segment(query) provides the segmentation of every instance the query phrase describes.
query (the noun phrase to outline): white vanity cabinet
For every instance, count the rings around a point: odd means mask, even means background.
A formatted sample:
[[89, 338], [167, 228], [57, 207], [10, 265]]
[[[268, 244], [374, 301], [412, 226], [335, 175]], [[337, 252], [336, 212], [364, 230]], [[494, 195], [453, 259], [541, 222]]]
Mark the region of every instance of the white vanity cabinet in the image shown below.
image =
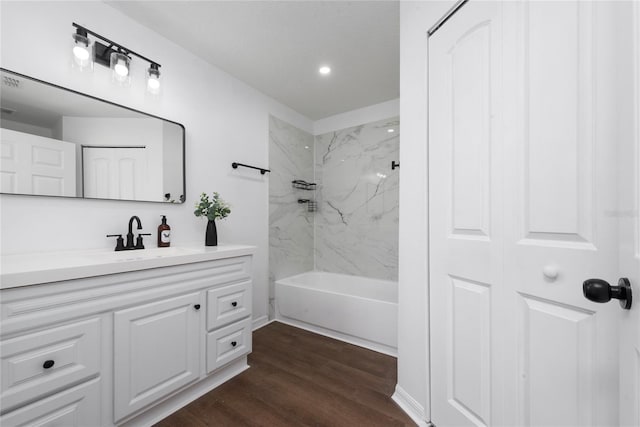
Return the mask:
[[[140, 269], [130, 266], [128, 271], [52, 282], [0, 288], [0, 426], [5, 427], [23, 425], [59, 426], [126, 426], [151, 425], [246, 369], [246, 356], [251, 350], [251, 247], [237, 247], [226, 252], [221, 247], [205, 256], [187, 257], [177, 261], [167, 259], [166, 265]], [[11, 279], [14, 283], [20, 277], [12, 275]]]

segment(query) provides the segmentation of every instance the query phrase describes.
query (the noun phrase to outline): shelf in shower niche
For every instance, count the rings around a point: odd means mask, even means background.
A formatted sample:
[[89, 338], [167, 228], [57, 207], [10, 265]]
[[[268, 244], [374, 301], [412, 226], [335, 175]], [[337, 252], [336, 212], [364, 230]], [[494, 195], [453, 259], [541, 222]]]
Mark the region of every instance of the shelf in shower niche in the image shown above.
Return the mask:
[[298, 199], [298, 204], [307, 204], [307, 211], [310, 212], [315, 212], [317, 209], [317, 202], [313, 200], [307, 199]]
[[292, 187], [297, 189], [308, 190], [315, 190], [316, 188], [316, 183], [310, 183], [303, 180], [293, 180], [292, 183]]

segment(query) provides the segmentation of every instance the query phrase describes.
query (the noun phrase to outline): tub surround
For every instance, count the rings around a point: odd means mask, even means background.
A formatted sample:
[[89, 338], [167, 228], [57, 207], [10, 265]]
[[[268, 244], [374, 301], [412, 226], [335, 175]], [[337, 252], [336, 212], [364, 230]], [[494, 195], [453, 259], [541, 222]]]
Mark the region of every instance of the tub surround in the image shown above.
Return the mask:
[[[252, 350], [251, 330], [252, 296], [252, 254], [255, 248], [247, 246], [223, 246], [213, 249], [200, 247], [176, 248], [157, 257], [161, 249], [123, 253], [86, 252], [60, 255], [68, 263], [61, 269], [75, 277], [55, 282], [55, 258], [40, 264], [39, 280], [15, 266], [12, 278], [16, 281], [22, 273], [33, 284], [0, 289], [0, 361], [4, 378], [0, 392], [0, 424], [6, 426], [50, 423], [73, 426], [140, 426], [151, 425], [248, 368], [245, 356]], [[121, 264], [127, 266], [125, 271], [100, 274], [102, 267], [115, 269]], [[83, 277], [76, 277], [87, 269], [98, 271]], [[137, 259], [117, 259], [125, 254]], [[38, 254], [33, 261], [47, 258]]]
[[[393, 117], [314, 136], [275, 117], [270, 117], [270, 164], [273, 170], [269, 187], [270, 215], [269, 244], [270, 282], [307, 271], [315, 270], [397, 281], [398, 249], [398, 211], [399, 169], [391, 170], [391, 162], [399, 160], [399, 117]], [[294, 178], [317, 183], [315, 191], [292, 189], [291, 182]], [[306, 206], [296, 203], [299, 198], [317, 200], [318, 212], [307, 212]]]
[[270, 115], [269, 133], [270, 165], [278, 165], [271, 174], [269, 183], [270, 261], [270, 268], [276, 277], [285, 277], [313, 269], [313, 230], [314, 214], [307, 211], [306, 206], [296, 203], [299, 198], [315, 198], [315, 192], [292, 188], [292, 180], [313, 181], [313, 136], [308, 133]]
[[391, 170], [391, 162], [399, 160], [399, 118], [395, 117], [316, 136], [315, 143], [315, 180], [318, 184], [319, 211], [315, 218], [315, 270], [397, 281], [398, 269], [399, 169]]
[[[269, 163], [273, 170], [269, 180], [269, 268], [270, 296], [274, 295], [274, 280], [312, 270], [314, 266], [313, 244], [314, 240], [314, 213], [307, 211], [306, 204], [298, 204], [297, 199], [315, 199], [316, 192], [292, 188], [292, 181], [297, 179], [309, 182], [313, 181], [313, 136], [309, 133], [270, 115], [269, 120]], [[273, 319], [273, 307], [270, 307], [270, 315]]]

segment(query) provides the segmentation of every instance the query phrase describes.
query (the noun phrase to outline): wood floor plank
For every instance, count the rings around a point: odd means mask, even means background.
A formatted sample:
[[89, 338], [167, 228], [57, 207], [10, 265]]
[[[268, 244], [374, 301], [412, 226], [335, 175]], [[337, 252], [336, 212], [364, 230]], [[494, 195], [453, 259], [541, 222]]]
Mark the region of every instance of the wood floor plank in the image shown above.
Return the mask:
[[414, 426], [413, 422], [390, 398], [396, 384], [396, 359], [385, 355], [277, 322], [273, 322], [253, 333], [253, 353], [248, 357], [251, 368], [171, 415], [156, 425], [160, 427], [249, 426], [323, 426], [340, 427], [365, 426], [369, 427]]

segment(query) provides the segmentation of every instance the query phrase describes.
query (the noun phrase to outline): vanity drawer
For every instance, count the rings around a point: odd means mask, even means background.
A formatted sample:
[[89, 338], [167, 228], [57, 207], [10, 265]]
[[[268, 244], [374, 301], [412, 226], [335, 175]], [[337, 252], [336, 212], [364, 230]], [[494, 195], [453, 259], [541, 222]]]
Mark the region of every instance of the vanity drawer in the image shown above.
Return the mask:
[[251, 352], [252, 344], [251, 317], [241, 321], [212, 332], [207, 335], [207, 374], [243, 355]]
[[0, 423], [3, 427], [24, 426], [51, 426], [78, 427], [97, 426], [101, 425], [100, 390], [100, 379], [95, 379], [87, 383], [82, 384], [0, 416]]
[[0, 343], [0, 358], [2, 377], [0, 399], [2, 412], [61, 389], [80, 382], [98, 374], [100, 363], [100, 318], [82, 321], [5, 340]]
[[251, 293], [251, 281], [246, 281], [236, 284], [212, 289], [207, 292], [207, 329], [211, 330], [238, 320], [250, 315], [251, 311], [252, 298]]

